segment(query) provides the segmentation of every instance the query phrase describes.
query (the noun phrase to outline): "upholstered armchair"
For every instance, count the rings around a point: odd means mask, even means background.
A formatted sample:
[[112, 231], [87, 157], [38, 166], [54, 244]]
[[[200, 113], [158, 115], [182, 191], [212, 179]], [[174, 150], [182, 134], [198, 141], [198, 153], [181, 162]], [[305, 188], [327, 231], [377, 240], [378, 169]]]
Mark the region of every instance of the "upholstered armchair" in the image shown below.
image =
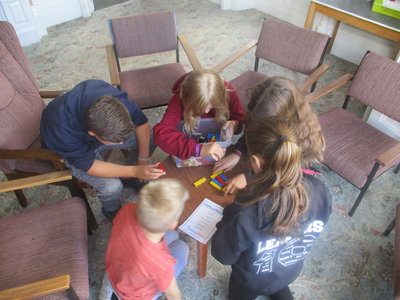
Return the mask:
[[[171, 90], [175, 81], [187, 72], [183, 67], [179, 60], [179, 44], [181, 44], [194, 70], [195, 69], [201, 69], [201, 65], [186, 37], [182, 34], [178, 34], [175, 13], [170, 11], [149, 13], [112, 19], [108, 21], [112, 40], [112, 45], [106, 46], [107, 57], [109, 66], [111, 84], [128, 93], [129, 98], [133, 100], [141, 108], [150, 108], [165, 105], [168, 103], [171, 97]], [[176, 55], [176, 62], [161, 64], [144, 68], [122, 68], [121, 60], [131, 57], [136, 57], [153, 54], [175, 51]]]
[[[41, 174], [45, 183], [50, 183], [67, 186], [73, 197], [78, 196], [84, 199], [87, 208], [88, 222], [88, 230], [97, 228], [97, 223], [93, 213], [83, 190], [75, 178], [70, 175], [62, 159], [55, 153], [47, 149], [42, 149], [39, 131], [40, 118], [45, 105], [42, 98], [54, 98], [63, 91], [54, 91], [40, 92], [37, 86], [28, 62], [12, 25], [5, 21], [0, 21], [0, 117], [1, 121], [0, 134], [0, 171], [4, 173], [8, 180], [26, 178], [24, 188], [29, 187], [29, 177]], [[14, 191], [21, 205], [26, 207], [27, 201], [21, 188]], [[66, 171], [62, 173], [65, 179], [55, 178], [61, 173], [53, 173], [62, 170]], [[1, 192], [9, 191], [6, 186]]]

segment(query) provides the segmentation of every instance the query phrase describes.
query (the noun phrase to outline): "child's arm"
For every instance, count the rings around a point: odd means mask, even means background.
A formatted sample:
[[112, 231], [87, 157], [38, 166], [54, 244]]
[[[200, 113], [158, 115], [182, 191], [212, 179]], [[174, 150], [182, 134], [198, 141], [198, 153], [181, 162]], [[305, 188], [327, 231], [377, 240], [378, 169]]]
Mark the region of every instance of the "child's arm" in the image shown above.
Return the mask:
[[143, 159], [137, 159], [139, 164], [144, 161], [142, 160], [144, 159], [149, 159], [149, 155], [150, 135], [150, 123], [148, 122], [144, 124], [137, 127], [136, 126], [135, 132], [136, 130], [136, 136], [138, 144], [138, 157]]
[[[225, 265], [232, 265], [236, 263], [244, 251], [250, 247], [251, 240], [250, 242], [244, 230], [240, 213], [241, 207], [234, 203], [233, 203], [224, 208], [223, 217], [219, 223], [217, 223], [217, 230], [212, 237], [211, 244], [211, 254], [221, 263]], [[254, 220], [245, 220], [245, 222], [253, 222]]]
[[165, 294], [168, 300], [180, 300], [181, 298], [181, 296], [179, 288], [176, 281], [175, 277], [174, 277], [169, 287], [168, 288], [165, 292]]
[[237, 192], [239, 190], [244, 189], [247, 185], [247, 180], [244, 174], [243, 173], [236, 175], [236, 176], [228, 181], [227, 182], [223, 190], [224, 191], [224, 195], [233, 194]]
[[226, 86], [228, 90], [229, 112], [230, 113], [229, 120], [234, 120], [238, 122], [238, 126], [236, 128], [236, 133], [240, 133], [242, 131], [243, 125], [242, 127], [245, 114], [237, 92], [234, 88], [233, 86], [226, 82]]
[[192, 156], [196, 156], [196, 141], [190, 138], [186, 138], [184, 134], [178, 130], [177, 126], [183, 119], [183, 109], [182, 104], [178, 95], [175, 95], [170, 101], [161, 122], [157, 124], [153, 127], [153, 137], [156, 144], [158, 146], [165, 152], [169, 154], [174, 155], [181, 159], [187, 159]]
[[95, 160], [90, 168], [87, 172], [88, 175], [99, 177], [104, 177], [108, 178], [113, 177], [125, 177], [127, 178], [134, 177], [147, 180], [152, 179], [156, 179], [161, 176], [165, 174], [165, 172], [157, 168], [157, 164], [145, 165], [134, 166], [124, 165], [120, 165], [108, 162], [101, 161], [99, 160]]

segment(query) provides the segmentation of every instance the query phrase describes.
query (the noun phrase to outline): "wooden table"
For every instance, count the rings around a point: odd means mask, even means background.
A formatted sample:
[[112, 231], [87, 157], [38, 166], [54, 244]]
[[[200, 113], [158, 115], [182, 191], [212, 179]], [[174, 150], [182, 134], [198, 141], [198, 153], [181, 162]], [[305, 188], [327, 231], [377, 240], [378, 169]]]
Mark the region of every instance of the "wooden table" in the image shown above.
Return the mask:
[[[180, 180], [186, 187], [190, 193], [190, 197], [187, 201], [183, 212], [179, 221], [182, 225], [186, 220], [200, 204], [205, 198], [207, 198], [224, 207], [231, 203], [234, 199], [233, 195], [224, 196], [222, 191], [217, 190], [209, 184], [209, 178], [212, 173], [212, 166], [205, 166], [191, 167], [177, 168], [170, 155], [169, 157], [162, 162], [162, 164], [166, 171], [166, 176], [160, 178], [174, 178]], [[204, 277], [206, 273], [207, 264], [208, 244], [204, 244], [197, 241], [197, 268], [199, 277]], [[240, 173], [240, 170], [247, 169], [246, 159], [241, 159], [240, 163], [231, 171], [224, 173], [229, 179]], [[194, 182], [203, 177], [208, 178], [207, 182], [202, 184], [198, 188], [194, 187], [193, 182]]]
[[[372, 1], [360, 0], [311, 0], [304, 28], [311, 29], [314, 18], [316, 12], [323, 14], [336, 20], [336, 23], [333, 31], [330, 45], [327, 51], [330, 51], [336, 36], [340, 23], [343, 22], [356, 27], [367, 31], [387, 39], [400, 43], [400, 20], [395, 18], [371, 11], [372, 5]], [[400, 52], [399, 50], [396, 60], [400, 60]]]

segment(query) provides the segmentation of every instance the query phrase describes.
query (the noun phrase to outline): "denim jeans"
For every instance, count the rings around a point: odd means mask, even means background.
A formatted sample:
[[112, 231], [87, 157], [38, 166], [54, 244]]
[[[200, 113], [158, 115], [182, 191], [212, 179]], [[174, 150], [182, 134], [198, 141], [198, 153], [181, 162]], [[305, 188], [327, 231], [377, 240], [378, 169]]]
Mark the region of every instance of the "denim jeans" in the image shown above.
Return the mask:
[[[177, 278], [186, 266], [188, 261], [189, 249], [184, 241], [177, 239], [180, 237], [176, 231], [171, 230], [166, 233], [165, 238], [169, 248], [171, 254], [176, 260], [174, 271], [174, 277]], [[155, 300], [162, 295], [161, 291], [154, 296], [152, 300]]]
[[[96, 190], [98, 198], [102, 204], [103, 209], [107, 211], [116, 211], [120, 206], [120, 199], [123, 186], [121, 180], [118, 178], [98, 177], [89, 175], [81, 169], [76, 168], [66, 160], [65, 163], [67, 167], [71, 169], [74, 177], [90, 185]], [[102, 145], [95, 150], [95, 159], [104, 161], [103, 155], [107, 150], [122, 149], [129, 149], [130, 151], [125, 163], [127, 165], [137, 165], [137, 157], [138, 145], [135, 134], [125, 142], [121, 144], [111, 145]], [[150, 151], [150, 156], [156, 147], [153, 141], [152, 135], [151, 135], [149, 151]]]

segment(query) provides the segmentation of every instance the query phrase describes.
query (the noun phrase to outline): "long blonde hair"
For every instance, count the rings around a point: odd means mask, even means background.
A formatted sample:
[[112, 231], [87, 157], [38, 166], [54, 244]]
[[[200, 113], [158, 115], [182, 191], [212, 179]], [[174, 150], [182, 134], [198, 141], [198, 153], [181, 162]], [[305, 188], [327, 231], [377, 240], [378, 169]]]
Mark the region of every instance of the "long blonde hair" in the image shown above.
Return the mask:
[[272, 218], [272, 226], [267, 232], [277, 236], [283, 236], [289, 233], [296, 233], [296, 226], [300, 217], [306, 212], [309, 206], [309, 197], [303, 183], [303, 175], [301, 165], [301, 150], [296, 137], [294, 127], [295, 123], [280, 118], [275, 116], [252, 122], [246, 131], [246, 141], [250, 155], [254, 155], [262, 159], [262, 163], [261, 170], [251, 179], [246, 188], [238, 193], [238, 197], [241, 205], [249, 205], [261, 200], [266, 201], [265, 206], [268, 210], [268, 217]]
[[210, 70], [203, 69], [199, 70], [195, 70], [189, 73], [188, 74], [182, 83], [180, 93], [183, 106], [184, 131], [189, 134], [195, 132], [197, 128], [199, 118], [205, 111], [209, 103], [215, 110], [215, 118], [217, 122], [223, 122], [229, 119], [229, 108], [227, 98], [227, 90], [224, 84], [224, 80], [216, 73]]
[[294, 127], [297, 138], [297, 142], [301, 149], [302, 157], [302, 163], [305, 168], [311, 165], [322, 161], [325, 147], [325, 142], [318, 119], [317, 115], [312, 111], [311, 107], [293, 81], [289, 79], [281, 77], [271, 77], [258, 85], [252, 92], [251, 99], [248, 105], [248, 114], [246, 118], [246, 124], [250, 123], [254, 120], [258, 120], [271, 116], [279, 116], [294, 123]]

